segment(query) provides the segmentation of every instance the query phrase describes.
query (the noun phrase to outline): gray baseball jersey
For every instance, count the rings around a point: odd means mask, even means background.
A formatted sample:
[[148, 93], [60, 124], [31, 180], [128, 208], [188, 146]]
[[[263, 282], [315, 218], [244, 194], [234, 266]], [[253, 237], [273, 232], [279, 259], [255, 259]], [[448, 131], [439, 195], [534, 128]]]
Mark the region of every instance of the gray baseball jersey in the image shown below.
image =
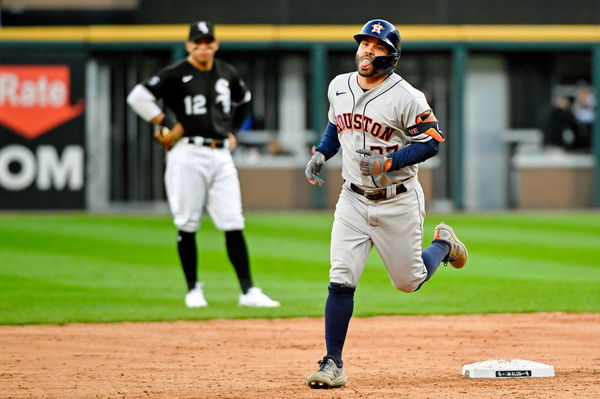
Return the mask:
[[418, 165], [408, 166], [396, 171], [387, 172], [377, 177], [363, 176], [355, 159], [357, 149], [366, 148], [385, 154], [396, 151], [414, 142], [425, 142], [433, 138], [423, 133], [412, 135], [408, 128], [417, 124], [417, 117], [431, 110], [423, 93], [413, 87], [405, 80], [395, 73], [390, 75], [386, 80], [376, 87], [366, 92], [357, 84], [357, 72], [339, 75], [329, 84], [328, 95], [330, 104], [329, 121], [337, 126], [339, 140], [344, 153], [342, 175], [344, 179], [358, 185], [369, 187], [382, 187], [406, 181], [417, 175]]
[[[413, 127], [434, 115], [423, 94], [395, 73], [376, 87], [365, 92], [358, 84], [356, 72], [339, 75], [329, 85], [328, 95], [330, 103], [329, 120], [336, 125], [342, 150], [342, 175], [345, 181], [336, 209], [332, 232], [330, 281], [349, 286], [356, 286], [364, 268], [370, 250], [375, 246], [381, 257], [396, 288], [406, 292], [412, 292], [427, 278], [427, 272], [422, 259], [423, 222], [425, 214], [424, 195], [417, 178], [418, 166], [412, 165], [376, 176], [363, 176], [359, 167], [356, 150], [364, 148], [385, 154], [396, 151], [415, 142], [425, 142], [434, 138]], [[363, 189], [379, 187], [393, 187], [400, 183], [404, 184], [406, 192], [380, 200], [370, 200], [352, 190], [349, 185], [354, 184]]]

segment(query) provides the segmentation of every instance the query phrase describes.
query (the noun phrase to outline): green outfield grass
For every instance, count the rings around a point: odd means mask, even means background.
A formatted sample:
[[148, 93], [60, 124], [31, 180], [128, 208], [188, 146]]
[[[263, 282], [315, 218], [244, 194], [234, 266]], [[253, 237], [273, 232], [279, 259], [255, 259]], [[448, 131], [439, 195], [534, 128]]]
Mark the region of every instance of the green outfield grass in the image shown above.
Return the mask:
[[[175, 230], [168, 215], [96, 215], [37, 213], [19, 214], [0, 214], [0, 324], [137, 321], [230, 318], [272, 318], [322, 315], [328, 282], [329, 238], [333, 212], [299, 212], [295, 213], [247, 213], [246, 237], [250, 252], [255, 283], [283, 305], [276, 309], [248, 309], [237, 306], [239, 288], [233, 270], [226, 257], [223, 237], [206, 218], [198, 237], [200, 266], [199, 278], [206, 283], [205, 291], [210, 307], [202, 309], [186, 309], [183, 303], [185, 287], [175, 248]], [[356, 293], [355, 316], [402, 314], [450, 314], [547, 311], [600, 312], [600, 213], [557, 213], [515, 213], [427, 215], [425, 243], [430, 240], [435, 225], [442, 220], [451, 225], [470, 249], [469, 263], [462, 271], [444, 266], [418, 293], [406, 294], [394, 289], [376, 252], [372, 253]]]

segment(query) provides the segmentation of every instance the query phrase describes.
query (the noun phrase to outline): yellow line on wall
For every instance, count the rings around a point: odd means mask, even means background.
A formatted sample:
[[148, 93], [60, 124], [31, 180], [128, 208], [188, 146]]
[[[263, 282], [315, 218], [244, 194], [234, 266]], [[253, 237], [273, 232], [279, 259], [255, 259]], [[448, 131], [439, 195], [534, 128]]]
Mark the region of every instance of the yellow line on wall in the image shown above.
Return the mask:
[[3, 41], [83, 41], [90, 28], [82, 27], [4, 27], [0, 29], [0, 40]]
[[[584, 42], [600, 42], [600, 25], [434, 25], [430, 26], [420, 25], [398, 25], [403, 41], [412, 42]], [[0, 41], [39, 41], [90, 42], [94, 43], [109, 42], [175, 42], [187, 40], [188, 25], [94, 25], [86, 27], [8, 27], [0, 28]], [[353, 35], [360, 31], [360, 26], [355, 25], [216, 25], [216, 34], [221, 42], [287, 42], [291, 41], [308, 42], [352, 42]]]
[[596, 42], [600, 43], [600, 25], [495, 25], [491, 26], [481, 25], [463, 25], [461, 27], [464, 41], [497, 41], [520, 42]]

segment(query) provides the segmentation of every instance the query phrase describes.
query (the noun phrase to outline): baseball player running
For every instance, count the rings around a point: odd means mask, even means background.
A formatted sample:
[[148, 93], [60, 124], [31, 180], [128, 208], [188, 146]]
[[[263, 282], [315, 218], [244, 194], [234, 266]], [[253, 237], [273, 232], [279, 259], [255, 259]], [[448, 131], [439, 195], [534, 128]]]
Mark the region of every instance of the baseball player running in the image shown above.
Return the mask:
[[319, 174], [324, 163], [342, 148], [342, 175], [344, 182], [336, 208], [331, 236], [329, 293], [325, 306], [325, 338], [327, 353], [319, 363], [321, 368], [308, 376], [307, 383], [312, 388], [328, 388], [345, 386], [347, 380], [343, 365], [342, 352], [349, 324], [353, 311], [354, 293], [370, 250], [374, 245], [385, 264], [391, 280], [397, 289], [409, 293], [418, 290], [435, 272], [442, 261], [460, 269], [465, 265], [468, 256], [467, 249], [450, 227], [441, 222], [435, 229], [432, 244], [423, 251], [424, 194], [417, 178], [418, 164], [437, 154], [439, 144], [445, 140], [434, 115], [423, 94], [394, 72], [400, 53], [400, 34], [393, 24], [381, 19], [375, 19], [366, 23], [354, 38], [358, 44], [356, 56], [357, 71], [339, 75], [332, 80], [328, 88], [329, 110], [329, 122], [320, 143], [306, 167], [306, 178], [314, 185], [324, 184]]
[[[251, 94], [233, 66], [214, 57], [220, 45], [215, 38], [213, 24], [205, 20], [191, 24], [186, 47], [188, 55], [186, 59], [163, 69], [144, 83], [136, 85], [128, 96], [128, 103], [138, 115], [147, 121], [162, 127], [154, 136], [168, 150], [166, 157], [165, 184], [169, 205], [178, 231], [177, 244], [178, 252], [188, 288], [184, 303], [189, 307], [207, 307], [201, 283], [197, 281], [197, 253], [195, 233], [199, 228], [202, 214], [205, 208], [218, 229], [225, 232], [227, 254], [236, 271], [242, 292], [238, 299], [241, 306], [276, 307], [280, 303], [271, 299], [252, 283], [247, 250], [243, 233], [244, 224], [238, 175], [230, 153], [236, 146], [235, 136], [230, 132], [239, 127], [250, 110]], [[163, 113], [156, 101], [160, 99], [174, 115]]]

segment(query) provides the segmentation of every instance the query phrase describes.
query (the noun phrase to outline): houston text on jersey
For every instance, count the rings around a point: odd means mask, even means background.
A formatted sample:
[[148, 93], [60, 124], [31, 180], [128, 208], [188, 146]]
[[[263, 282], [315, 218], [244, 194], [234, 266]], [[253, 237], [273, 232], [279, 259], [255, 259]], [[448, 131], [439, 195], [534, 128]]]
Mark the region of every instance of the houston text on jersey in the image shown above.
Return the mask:
[[389, 141], [392, 136], [396, 131], [395, 129], [375, 121], [368, 116], [356, 113], [354, 114], [350, 113], [336, 114], [336, 124], [338, 133], [341, 133], [345, 130], [355, 129], [360, 130], [384, 141]]

